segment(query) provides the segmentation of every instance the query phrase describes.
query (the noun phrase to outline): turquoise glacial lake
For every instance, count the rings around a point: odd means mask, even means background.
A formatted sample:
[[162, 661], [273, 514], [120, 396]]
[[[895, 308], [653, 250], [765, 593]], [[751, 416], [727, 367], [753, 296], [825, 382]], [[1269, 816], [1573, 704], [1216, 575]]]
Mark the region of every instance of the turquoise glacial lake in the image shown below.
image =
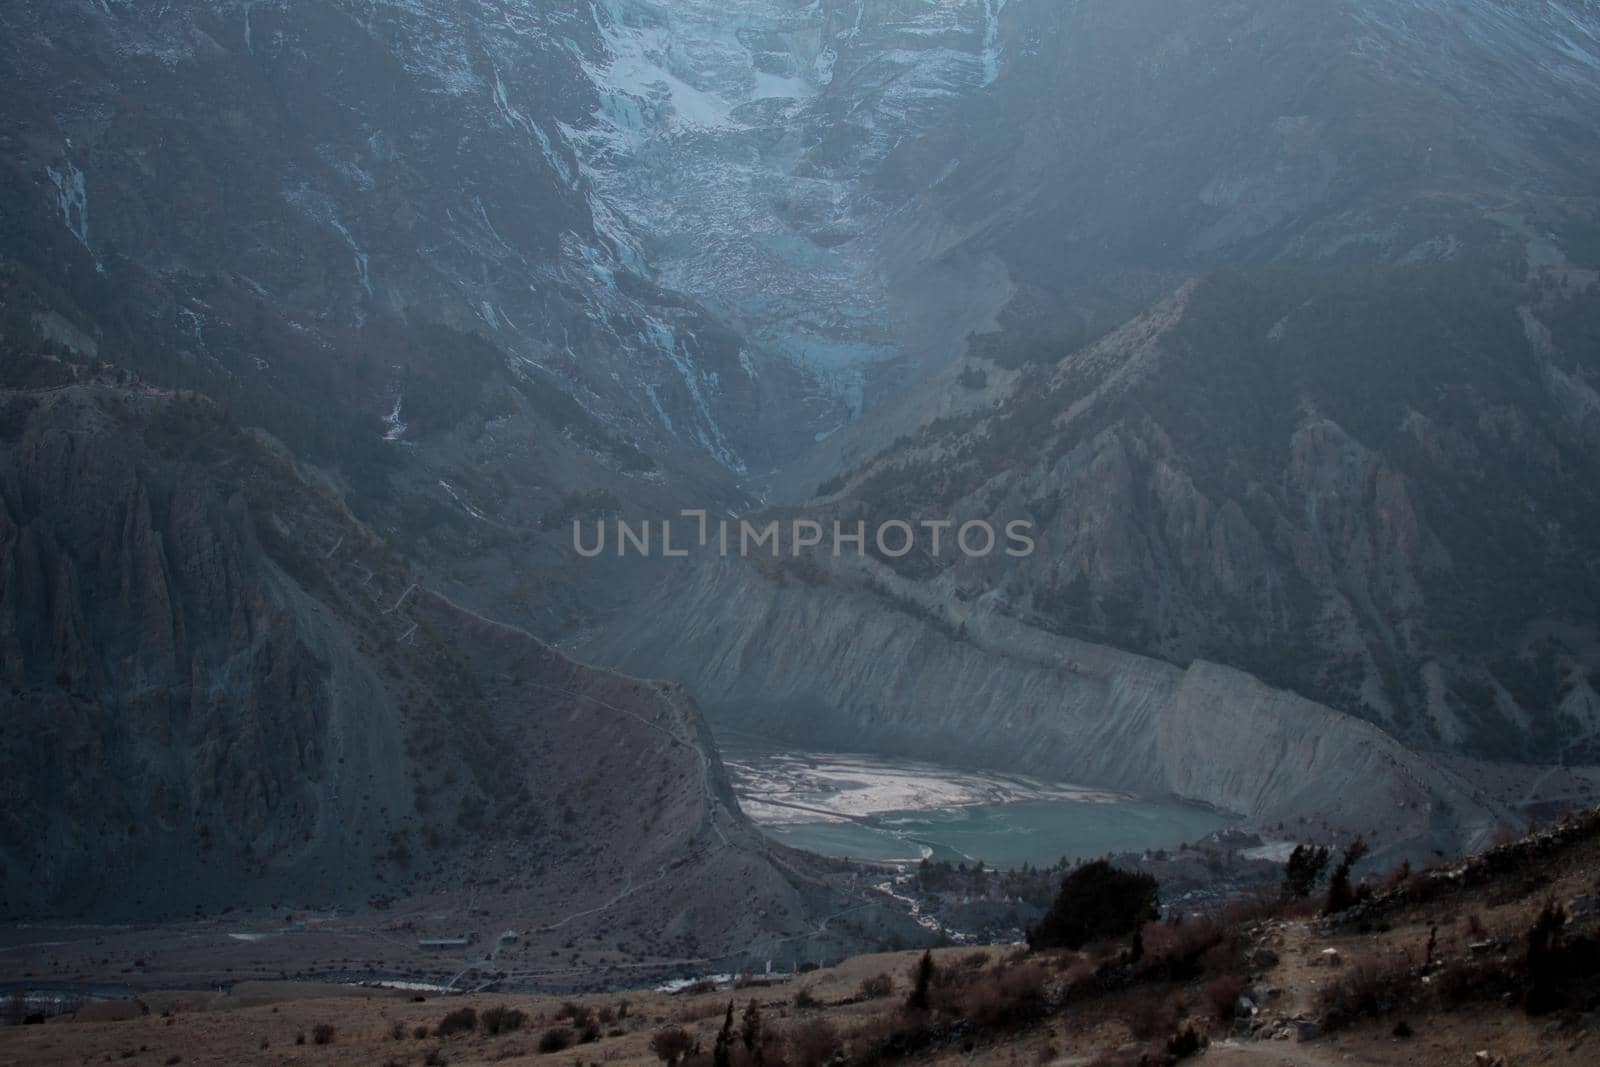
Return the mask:
[[1111, 853], [1173, 848], [1231, 824], [1225, 814], [1173, 800], [1138, 797], [1001, 773], [953, 770], [923, 763], [870, 756], [767, 749], [747, 744], [726, 750], [725, 760], [744, 809], [773, 839], [793, 847], [832, 856], [869, 861], [912, 863], [928, 858], [1003, 867], [1050, 864], [1062, 859], [1088, 859]]

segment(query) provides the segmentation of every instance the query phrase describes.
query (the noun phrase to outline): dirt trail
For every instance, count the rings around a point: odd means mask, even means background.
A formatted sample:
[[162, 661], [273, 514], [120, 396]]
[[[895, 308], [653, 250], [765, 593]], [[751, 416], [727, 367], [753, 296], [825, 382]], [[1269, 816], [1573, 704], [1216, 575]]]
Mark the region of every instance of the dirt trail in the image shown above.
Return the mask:
[[1350, 1051], [1321, 1045], [1274, 1041], [1237, 1041], [1230, 1039], [1212, 1044], [1201, 1062], [1207, 1067], [1261, 1067], [1266, 1064], [1280, 1064], [1289, 1067], [1349, 1067], [1363, 1065], [1379, 1065], [1383, 1062]]
[[1274, 950], [1279, 954], [1279, 963], [1269, 976], [1269, 983], [1283, 989], [1285, 1001], [1280, 1012], [1290, 1017], [1312, 1017], [1316, 1016], [1318, 991], [1330, 972], [1326, 967], [1312, 965], [1321, 950], [1306, 921], [1296, 920], [1285, 924], [1282, 930], [1282, 944]]

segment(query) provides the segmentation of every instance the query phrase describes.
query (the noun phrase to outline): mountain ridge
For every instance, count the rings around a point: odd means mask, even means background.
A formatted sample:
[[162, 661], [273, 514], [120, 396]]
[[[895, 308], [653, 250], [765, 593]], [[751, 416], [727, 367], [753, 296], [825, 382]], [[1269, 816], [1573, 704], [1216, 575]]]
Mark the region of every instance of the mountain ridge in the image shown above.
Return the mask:
[[[267, 436], [230, 426], [207, 399], [146, 388], [58, 360], [41, 360], [32, 385], [0, 391], [7, 429], [0, 515], [0, 656], [12, 685], [0, 699], [13, 726], [3, 740], [10, 801], [0, 831], [0, 881], [7, 915], [145, 919], [270, 906], [383, 908], [397, 896], [428, 896], [492, 878], [518, 891], [489, 905], [505, 925], [528, 929], [532, 944], [591, 928], [610, 944], [645, 922], [691, 955], [738, 956], [771, 939], [810, 942], [812, 952], [852, 943], [852, 926], [821, 937], [807, 916], [841, 909], [848, 896], [837, 871], [765, 841], [740, 811], [698, 711], [683, 690], [582, 666], [517, 629], [468, 612], [428, 589], [398, 556], [345, 509], [337, 493]], [[758, 906], [739, 914], [706, 912], [704, 885], [735, 876]], [[605, 908], [595, 908], [595, 883], [625, 887]], [[117, 523], [94, 518], [96, 509], [124, 515]]]

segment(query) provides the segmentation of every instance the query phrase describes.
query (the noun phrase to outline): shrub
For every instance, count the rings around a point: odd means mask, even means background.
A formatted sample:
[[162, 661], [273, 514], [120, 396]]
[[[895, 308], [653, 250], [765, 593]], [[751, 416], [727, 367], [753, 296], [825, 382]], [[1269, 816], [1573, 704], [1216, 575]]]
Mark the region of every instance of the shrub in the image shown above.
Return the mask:
[[1046, 974], [1045, 969], [1036, 963], [1028, 962], [1003, 966], [983, 974], [971, 985], [963, 999], [963, 1012], [972, 1023], [983, 1028], [1012, 1026], [1028, 1022], [1043, 1016], [1046, 1006], [1045, 990]]
[[574, 1039], [573, 1033], [568, 1027], [557, 1027], [546, 1031], [541, 1037], [538, 1046], [539, 1053], [548, 1054], [562, 1051], [572, 1046]]
[[1399, 1002], [1411, 978], [1408, 970], [1387, 968], [1366, 959], [1348, 967], [1340, 978], [1324, 986], [1319, 995], [1319, 1004], [1325, 1028], [1332, 1030], [1361, 1018], [1378, 1017], [1393, 1009]]
[[842, 1043], [838, 1031], [824, 1019], [816, 1018], [800, 1023], [787, 1034], [787, 1044], [791, 1052], [796, 1067], [823, 1067], [832, 1062], [842, 1049]]
[[1158, 883], [1150, 875], [1116, 868], [1104, 859], [1078, 866], [1064, 878], [1055, 900], [1039, 923], [1028, 931], [1029, 948], [1079, 948], [1093, 940], [1126, 936], [1157, 917]]
[[448, 1013], [437, 1025], [436, 1030], [437, 1035], [442, 1037], [460, 1033], [470, 1032], [476, 1028], [478, 1020], [477, 1011], [468, 1005]]
[[1134, 993], [1125, 1014], [1130, 1030], [1135, 1038], [1142, 1040], [1150, 1040], [1162, 1034], [1170, 1034], [1177, 1028], [1181, 1015], [1181, 1005], [1178, 998], [1165, 989], [1151, 988]]
[[1213, 980], [1204, 987], [1203, 999], [1212, 1016], [1219, 1022], [1227, 1022], [1233, 1019], [1236, 1013], [1237, 1003], [1245, 988], [1244, 982], [1236, 976], [1224, 975]]
[[509, 1032], [521, 1029], [526, 1020], [525, 1013], [520, 1010], [501, 1006], [494, 1006], [484, 1010], [481, 1017], [481, 1022], [486, 1033], [492, 1036], [504, 1032]]
[[892, 995], [894, 986], [893, 978], [885, 972], [863, 979], [858, 988], [858, 995], [864, 999], [881, 999]]
[[678, 1026], [669, 1026], [656, 1032], [650, 1043], [651, 1050], [661, 1061], [671, 1067], [690, 1054], [697, 1045], [689, 1032]]
[[429, 1036], [430, 1030], [426, 1024], [420, 1024], [413, 1029], [412, 1035], [415, 1040], [424, 1040]]
[[406, 1035], [406, 1031], [405, 1024], [401, 1021], [395, 1021], [392, 1025], [390, 1029], [389, 1035], [392, 1040], [403, 1040]]
[[1189, 922], [1177, 923], [1151, 923], [1143, 931], [1144, 956], [1140, 961], [1140, 975], [1150, 977], [1168, 977], [1180, 980], [1187, 980], [1201, 973], [1200, 959], [1215, 946], [1224, 942], [1226, 934], [1219, 924], [1206, 917]]
[[1410, 879], [1413, 873], [1409, 860], [1403, 860], [1385, 875], [1381, 888], [1386, 892], [1394, 891]]
[[699, 1000], [687, 1003], [673, 1012], [671, 1017], [673, 1022], [685, 1024], [704, 1021], [713, 1018], [722, 1014], [722, 1009], [716, 1002], [708, 1000]]
[[556, 1019], [569, 1019], [575, 1028], [583, 1029], [593, 1024], [596, 1020], [596, 1014], [593, 1008], [571, 1001], [563, 1002], [561, 1007], [555, 1014]]
[[448, 1064], [448, 1060], [442, 1048], [436, 1047], [429, 1050], [425, 1057], [423, 1062], [426, 1067], [444, 1067]]
[[1592, 935], [1571, 936], [1567, 930], [1566, 912], [1551, 900], [1546, 904], [1527, 935], [1526, 984], [1523, 1000], [1524, 1009], [1531, 1015], [1542, 1014], [1565, 1007], [1582, 1007], [1593, 1003], [1600, 986], [1600, 937]]
[[809, 987], [799, 987], [795, 994], [794, 1001], [796, 1008], [803, 1009], [809, 1009], [817, 1007], [821, 1003]]
[[1166, 1051], [1169, 1061], [1174, 1062], [1196, 1056], [1210, 1044], [1208, 1038], [1191, 1025], [1174, 1034], [1167, 1042]]
[[853, 1061], [866, 1064], [912, 1056], [927, 1048], [932, 1041], [934, 1032], [927, 1022], [927, 1016], [920, 1013], [875, 1016], [853, 1029], [848, 1038]]
[[331, 1024], [323, 1022], [315, 1025], [312, 1032], [312, 1041], [318, 1045], [327, 1045], [333, 1042], [335, 1035], [335, 1027]]

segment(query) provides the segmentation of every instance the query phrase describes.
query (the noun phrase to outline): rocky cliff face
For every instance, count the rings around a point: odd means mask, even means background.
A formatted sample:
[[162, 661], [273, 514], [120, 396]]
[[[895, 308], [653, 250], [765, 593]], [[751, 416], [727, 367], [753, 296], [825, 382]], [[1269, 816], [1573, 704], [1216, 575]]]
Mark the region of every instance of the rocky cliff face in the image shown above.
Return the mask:
[[1318, 272], [1218, 276], [1186, 288], [1149, 315], [1061, 359], [1008, 372], [984, 388], [990, 407], [945, 419], [887, 451], [830, 489], [843, 491], [825, 510], [847, 517], [1029, 520], [1039, 533], [1038, 550], [1026, 559], [912, 556], [893, 565], [956, 607], [978, 597], [1035, 626], [1183, 662], [1217, 659], [1382, 724], [1415, 744], [1579, 758], [1596, 727], [1593, 518], [1600, 513], [1587, 381], [1596, 373], [1586, 338], [1600, 309], [1592, 272], [1506, 276], [1447, 268], [1403, 268], [1351, 276]]
[[620, 622], [584, 649], [586, 654], [679, 679], [705, 700], [707, 713], [719, 729], [767, 734], [812, 747], [892, 752], [966, 766], [993, 767], [1151, 795], [1176, 795], [1240, 815], [1258, 825], [1284, 823], [1363, 835], [1396, 853], [1458, 848], [1488, 838], [1504, 813], [1465, 783], [1372, 726], [1217, 664], [1198, 661], [1186, 668], [1024, 626], [983, 599], [956, 609], [871, 560], [823, 570], [728, 561], [679, 566], [642, 607], [642, 617], [682, 620], [667, 636], [657, 628]]
[[789, 500], [969, 399], [908, 391], [928, 370], [960, 355], [968, 331], [985, 336], [973, 350], [1025, 362], [1031, 353], [1062, 354], [1123, 324], [1193, 276], [1217, 269], [1291, 264], [1335, 268], [1450, 262], [1503, 253], [1593, 269], [1596, 228], [1589, 179], [1600, 151], [1581, 116], [1600, 101], [1600, 24], [1585, 4], [1515, 5], [1394, 0], [1233, 4], [1217, 10], [1157, 0], [1130, 3], [1010, 3], [998, 21], [1002, 60], [993, 83], [960, 99], [926, 134], [898, 144], [879, 170], [876, 188], [894, 191], [882, 263], [916, 350], [867, 392], [876, 414], [788, 469], [777, 490]]
[[[139, 388], [43, 360], [30, 387], [0, 391], [0, 662], [4, 668], [6, 800], [0, 828], [0, 886], [5, 914], [167, 918], [197, 908], [358, 904], [395, 893], [458, 888], [463, 879], [493, 877], [516, 889], [518, 914], [534, 930], [567, 913], [594, 914], [569, 928], [612, 938], [638, 923], [669, 937], [661, 952], [734, 955], [757, 943], [815, 931], [809, 914], [841, 904], [818, 871], [766, 843], [741, 815], [697, 711], [682, 690], [582, 667], [520, 632], [475, 616], [422, 587], [409, 567], [349, 513], [329, 484], [259, 432], [238, 430], [204, 397]], [[704, 888], [734, 878], [749, 889], [750, 909], [709, 909]]]
[[[801, 369], [738, 336], [690, 299], [659, 287], [638, 251], [638, 240], [603, 197], [566, 132], [591, 121], [602, 102], [586, 70], [606, 53], [601, 23], [560, 3], [330, 3], [252, 2], [170, 4], [154, 12], [126, 5], [27, 4], [13, 11], [0, 77], [13, 104], [6, 117], [8, 252], [22, 270], [43, 273], [36, 299], [147, 372], [229, 394], [292, 423], [366, 416], [365, 433], [399, 446], [443, 434], [486, 406], [473, 389], [489, 369], [537, 396], [539, 431], [578, 440], [625, 481], [650, 464], [691, 476], [772, 464], [831, 414]], [[417, 343], [430, 328], [438, 343]]]
[[[1428, 845], [1469, 842], [1499, 813], [1398, 745], [1582, 760], [1600, 729], [1596, 465], [1600, 143], [1600, 25], [1585, 5], [1395, 0], [1243, 2], [959, 0], [665, 2], [216, 0], [159, 5], [21, 2], [1, 15], [0, 354], [7, 377], [0, 658], [19, 728], [8, 739], [7, 885], [14, 910], [126, 902], [130, 914], [315, 883], [350, 899], [458, 869], [414, 857], [518, 837], [689, 914], [690, 876], [716, 878], [725, 859], [796, 910], [810, 896], [733, 816], [682, 695], [578, 668], [471, 612], [566, 637], [621, 668], [678, 675], [721, 721], [832, 743], [1003, 765], [1204, 800], [1263, 822], [1335, 809], [1339, 828]], [[809, 504], [823, 519], [1030, 519], [1040, 547], [1030, 558], [806, 561], [673, 572], [572, 565], [571, 519], [753, 510], [759, 500]], [[595, 739], [579, 707], [619, 709], [616, 761], [587, 777], [570, 759]], [[579, 899], [577, 886], [526, 864], [514, 869], [543, 907]], [[650, 801], [601, 795], [612, 779], [665, 783]], [[1334, 806], [1359, 773], [1379, 786]], [[60, 377], [107, 361], [120, 377]], [[581, 862], [580, 828], [604, 837]]]
[[780, 500], [840, 493], [875, 517], [1027, 516], [1045, 533], [1036, 556], [1017, 564], [903, 563], [955, 604], [984, 590], [1034, 625], [1187, 664], [1196, 657], [1225, 662], [1387, 727], [1413, 744], [1540, 758], [1591, 759], [1600, 704], [1593, 624], [1595, 347], [1600, 206], [1588, 184], [1600, 143], [1575, 117], [1600, 105], [1600, 25], [1582, 5], [1553, 4], [1512, 14], [1502, 4], [1240, 4], [1216, 11], [1152, 3], [1011, 6], [1002, 22], [1013, 45], [997, 82], [955, 106], [948, 121], [892, 154], [885, 168], [900, 183], [956, 165], [897, 213], [891, 261], [904, 285], [1000, 276], [1012, 290], [995, 330], [969, 336], [964, 358], [914, 387], [901, 380], [875, 419], [841, 433], [771, 483]]

